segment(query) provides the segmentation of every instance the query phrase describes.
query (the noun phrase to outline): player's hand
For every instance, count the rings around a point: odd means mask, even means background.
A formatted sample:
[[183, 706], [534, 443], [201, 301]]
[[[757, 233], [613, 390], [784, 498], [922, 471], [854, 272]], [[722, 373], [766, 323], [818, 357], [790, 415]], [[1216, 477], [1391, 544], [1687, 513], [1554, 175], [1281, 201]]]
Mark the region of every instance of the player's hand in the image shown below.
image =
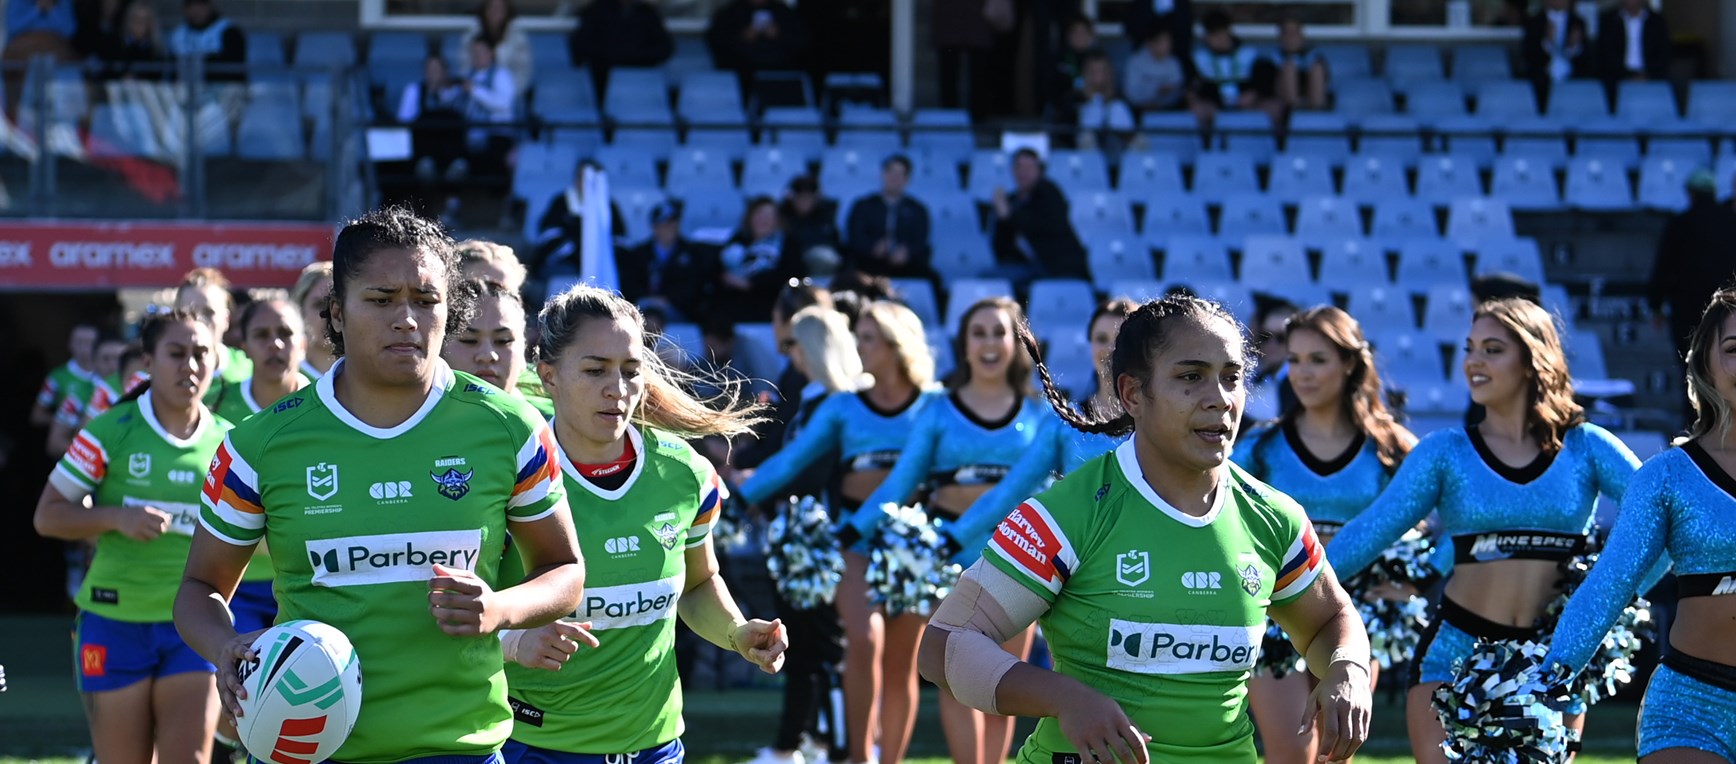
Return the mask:
[[252, 644], [266, 630], [262, 629], [243, 634], [239, 634], [225, 644], [218, 655], [216, 683], [220, 698], [221, 709], [237, 720], [243, 716], [239, 701], [248, 698], [243, 683], [243, 664], [247, 667], [246, 673], [250, 674], [257, 667], [258, 656], [252, 649]]
[[1319, 760], [1331, 762], [1345, 761], [1354, 755], [1369, 736], [1372, 703], [1368, 668], [1348, 661], [1340, 661], [1332, 664], [1309, 698], [1298, 735], [1307, 735], [1318, 727], [1320, 734]]
[[599, 640], [590, 632], [591, 622], [556, 621], [545, 626], [523, 632], [516, 641], [507, 659], [526, 667], [558, 672], [582, 644], [594, 649], [600, 646]]
[[730, 643], [740, 655], [766, 673], [775, 674], [781, 669], [788, 644], [786, 629], [778, 618], [769, 622], [759, 619], [751, 619], [736, 627], [730, 637]]
[[1149, 764], [1149, 755], [1147, 747], [1150, 737], [1137, 729], [1116, 702], [1100, 692], [1079, 684], [1079, 696], [1064, 703], [1057, 719], [1062, 733], [1087, 764]]
[[116, 520], [116, 530], [130, 538], [139, 541], [152, 541], [166, 532], [172, 520], [171, 515], [154, 507], [147, 506], [121, 507]]
[[476, 636], [493, 633], [501, 626], [502, 619], [492, 588], [472, 571], [447, 567], [437, 564], [433, 566], [434, 577], [429, 581], [429, 597], [430, 611], [444, 633], [454, 636]]

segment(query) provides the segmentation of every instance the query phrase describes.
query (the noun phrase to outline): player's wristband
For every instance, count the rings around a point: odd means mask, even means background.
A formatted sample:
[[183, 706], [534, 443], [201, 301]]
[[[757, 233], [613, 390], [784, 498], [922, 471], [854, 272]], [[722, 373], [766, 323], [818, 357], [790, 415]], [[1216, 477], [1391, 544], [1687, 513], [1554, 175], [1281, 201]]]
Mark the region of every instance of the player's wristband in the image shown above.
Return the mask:
[[506, 661], [517, 663], [517, 652], [525, 632], [524, 630], [508, 629], [503, 629], [496, 632], [500, 642], [503, 656]]

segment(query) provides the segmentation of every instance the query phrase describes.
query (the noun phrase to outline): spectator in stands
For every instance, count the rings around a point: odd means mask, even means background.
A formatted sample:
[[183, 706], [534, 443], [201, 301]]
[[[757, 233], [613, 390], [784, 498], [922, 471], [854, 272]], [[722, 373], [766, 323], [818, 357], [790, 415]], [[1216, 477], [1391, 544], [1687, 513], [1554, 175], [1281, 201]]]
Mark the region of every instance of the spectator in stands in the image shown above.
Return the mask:
[[1186, 71], [1181, 59], [1175, 55], [1173, 47], [1174, 36], [1169, 29], [1160, 27], [1129, 55], [1124, 68], [1123, 90], [1127, 100], [1134, 108], [1144, 111], [1175, 109], [1182, 105], [1185, 92]]
[[484, 37], [475, 37], [469, 43], [470, 74], [461, 82], [467, 102], [466, 117], [473, 126], [466, 137], [471, 163], [490, 173], [504, 172], [508, 155], [516, 142], [516, 130], [509, 125], [515, 120], [514, 101], [517, 88], [514, 75], [496, 56], [496, 49]]
[[402, 93], [396, 115], [399, 122], [410, 127], [412, 136], [412, 157], [417, 178], [425, 183], [433, 183], [443, 172], [451, 182], [460, 179], [466, 170], [464, 156], [466, 149], [465, 127], [467, 104], [464, 85], [451, 77], [445, 57], [433, 53], [425, 58], [423, 80], [408, 85]]
[[621, 294], [638, 305], [654, 304], [673, 320], [691, 322], [710, 314], [713, 300], [721, 278], [721, 264], [716, 250], [695, 244], [681, 236], [682, 210], [680, 202], [671, 200], [658, 203], [650, 212], [652, 237], [636, 247], [617, 249], [617, 269]]
[[804, 174], [793, 178], [778, 211], [784, 233], [784, 269], [790, 272], [801, 271], [806, 274], [805, 263], [811, 250], [823, 247], [835, 251], [840, 244], [840, 235], [837, 224], [838, 217], [838, 202], [823, 195], [816, 179], [810, 175]]
[[720, 255], [722, 269], [716, 314], [739, 323], [756, 321], [767, 315], [781, 287], [790, 274], [790, 257], [786, 251], [786, 239], [776, 202], [770, 196], [759, 196], [750, 200], [739, 225]]
[[494, 58], [511, 73], [513, 97], [522, 97], [534, 82], [534, 58], [528, 36], [523, 29], [511, 0], [483, 0], [463, 38], [464, 45], [469, 48], [473, 42], [480, 39], [488, 42], [494, 52]]
[[1546, 104], [1551, 83], [1556, 81], [1589, 76], [1591, 59], [1585, 21], [1571, 10], [1571, 0], [1544, 0], [1543, 8], [1526, 21], [1522, 41], [1522, 59], [1536, 91], [1539, 104]]
[[846, 228], [851, 267], [864, 273], [896, 277], [931, 278], [930, 216], [925, 204], [905, 193], [913, 166], [905, 155], [893, 155], [883, 161], [881, 176], [882, 186], [879, 192], [862, 196], [853, 203], [848, 214]]
[[1668, 222], [1659, 241], [1647, 290], [1647, 299], [1656, 328], [1667, 328], [1676, 347], [1678, 364], [1685, 358], [1689, 339], [1702, 311], [1715, 290], [1730, 283], [1736, 274], [1736, 258], [1732, 257], [1732, 242], [1736, 242], [1736, 210], [1728, 203], [1718, 202], [1715, 175], [1709, 170], [1702, 168], [1691, 173], [1686, 185], [1690, 201], [1689, 207]]
[[1045, 177], [1044, 161], [1033, 149], [1023, 148], [1014, 153], [1012, 171], [1015, 186], [1010, 194], [1003, 188], [996, 187], [992, 200], [995, 213], [994, 248], [1001, 272], [1021, 286], [1036, 278], [1089, 278], [1085, 251], [1070, 222], [1068, 201], [1059, 187]]
[[1210, 129], [1219, 110], [1266, 110], [1276, 124], [1282, 119], [1283, 105], [1275, 96], [1276, 68], [1233, 34], [1230, 16], [1220, 10], [1212, 10], [1203, 19], [1204, 45], [1193, 52], [1195, 80], [1189, 95], [1189, 104], [1204, 129]]
[[247, 78], [244, 70], [247, 54], [247, 42], [245, 34], [241, 29], [219, 13], [211, 0], [185, 0], [183, 4], [183, 23], [172, 31], [168, 46], [170, 54], [175, 57], [198, 57], [203, 59], [206, 69], [206, 80], [216, 82], [242, 82]]
[[1286, 325], [1289, 319], [1299, 311], [1298, 307], [1286, 300], [1262, 297], [1257, 302], [1255, 319], [1252, 328], [1255, 350], [1259, 356], [1259, 363], [1247, 380], [1247, 396], [1243, 416], [1244, 425], [1274, 420], [1297, 401], [1288, 384]]
[[1278, 25], [1277, 49], [1275, 54], [1276, 78], [1275, 89], [1277, 98], [1289, 109], [1323, 110], [1329, 107], [1330, 90], [1329, 71], [1324, 57], [1307, 40], [1302, 22], [1294, 17], [1285, 17]]
[[1194, 26], [1192, 0], [1133, 0], [1127, 4], [1124, 20], [1124, 30], [1126, 37], [1136, 45], [1142, 46], [1160, 32], [1168, 32], [1171, 37], [1171, 48], [1175, 56], [1185, 67], [1192, 62]]
[[[527, 264], [532, 274], [545, 277], [548, 269], [569, 260], [576, 264], [583, 238], [584, 174], [586, 169], [602, 171], [601, 165], [590, 159], [583, 159], [575, 166], [573, 183], [550, 200], [539, 220], [531, 259]], [[611, 234], [617, 241], [625, 235], [624, 219], [618, 206], [610, 200]]]
[[706, 34], [706, 42], [715, 67], [738, 71], [747, 76], [758, 70], [788, 70], [801, 68], [808, 43], [806, 30], [796, 12], [787, 4], [778, 0], [733, 0], [716, 11], [711, 18]]
[[994, 70], [990, 63], [990, 54], [994, 47], [996, 35], [1011, 29], [1015, 20], [1015, 11], [1012, 0], [934, 0], [930, 27], [938, 56], [941, 104], [945, 108], [966, 108], [974, 119], [984, 119], [989, 113], [989, 100], [997, 85]]
[[674, 50], [673, 40], [657, 6], [644, 0], [592, 0], [579, 14], [578, 24], [568, 36], [569, 57], [574, 68], [589, 67], [597, 95], [605, 96], [610, 68], [619, 66], [644, 67], [658, 66], [669, 60]]
[[47, 55], [58, 63], [77, 60], [77, 54], [71, 42], [78, 31], [72, 0], [6, 0], [6, 43], [0, 59], [8, 67], [3, 75], [7, 116], [14, 116], [24, 80], [25, 65], [31, 58]]
[[1107, 54], [1097, 50], [1087, 55], [1083, 63], [1081, 88], [1076, 106], [1077, 122], [1080, 132], [1077, 137], [1079, 148], [1098, 148], [1104, 151], [1110, 163], [1115, 163], [1121, 154], [1136, 138], [1136, 123], [1132, 109], [1117, 93], [1113, 67]]
[[1621, 0], [1618, 6], [1604, 11], [1599, 18], [1596, 57], [1602, 76], [1613, 97], [1617, 82], [1625, 80], [1662, 81], [1668, 80], [1672, 43], [1667, 24], [1662, 14], [1651, 11], [1648, 0]]
[[1084, 71], [1086, 60], [1092, 56], [1103, 52], [1095, 33], [1095, 25], [1092, 19], [1082, 14], [1075, 14], [1067, 23], [1062, 49], [1057, 58], [1053, 100], [1061, 112], [1071, 116], [1072, 108], [1079, 99], [1084, 89]]
[[133, 2], [125, 5], [124, 18], [121, 28], [107, 41], [96, 55], [102, 64], [102, 75], [106, 78], [133, 78], [149, 80], [160, 80], [165, 74], [168, 57], [156, 11], [146, 2]]
[[111, 48], [115, 40], [123, 33], [126, 21], [125, 14], [130, 7], [136, 4], [127, 0], [75, 0], [74, 11], [76, 31], [72, 39], [72, 45], [77, 54], [87, 59], [102, 59], [105, 51]]

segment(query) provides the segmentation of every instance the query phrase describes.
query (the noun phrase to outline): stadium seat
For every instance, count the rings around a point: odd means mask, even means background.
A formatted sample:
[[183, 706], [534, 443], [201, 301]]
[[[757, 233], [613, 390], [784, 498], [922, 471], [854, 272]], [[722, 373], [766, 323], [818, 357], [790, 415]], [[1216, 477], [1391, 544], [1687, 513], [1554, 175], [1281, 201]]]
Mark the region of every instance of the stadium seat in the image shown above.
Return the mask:
[[[245, 107], [238, 125], [236, 151], [238, 158], [263, 161], [293, 161], [303, 159], [306, 154], [306, 140], [302, 118], [292, 105], [282, 105], [266, 101], [254, 101]], [[568, 175], [572, 166], [568, 163]]]
[[1070, 219], [1075, 228], [1082, 231], [1088, 228], [1099, 230], [1112, 229], [1124, 229], [1131, 234], [1134, 230], [1133, 214], [1128, 200], [1119, 192], [1100, 190], [1072, 195], [1070, 202]]
[[1405, 101], [1407, 114], [1422, 122], [1431, 122], [1445, 118], [1465, 116], [1467, 112], [1464, 92], [1460, 86], [1444, 82], [1417, 83], [1408, 89]]
[[1286, 153], [1273, 159], [1270, 166], [1268, 182], [1268, 194], [1279, 201], [1293, 204], [1306, 197], [1329, 196], [1335, 193], [1331, 167], [1328, 162], [1307, 154]]
[[527, 35], [531, 50], [533, 66], [538, 74], [545, 72], [572, 68], [567, 42], [567, 35], [560, 32], [530, 31]]
[[1383, 200], [1409, 197], [1410, 193], [1402, 164], [1380, 155], [1362, 156], [1352, 157], [1344, 167], [1342, 195], [1346, 200], [1365, 205], [1374, 204]]
[[1141, 127], [1151, 152], [1175, 156], [1182, 164], [1190, 164], [1203, 149], [1201, 131], [1196, 118], [1190, 113], [1180, 112], [1148, 112], [1141, 116]]
[[138, 157], [157, 158], [163, 153], [152, 126], [150, 116], [141, 105], [134, 103], [112, 104], [99, 104], [91, 110], [89, 154], [94, 157]]
[[[650, 214], [653, 207], [668, 198], [661, 190], [654, 188], [626, 188], [612, 185], [611, 190], [612, 201], [620, 208], [628, 240], [635, 242], [644, 241], [651, 236]], [[530, 207], [539, 216], [548, 200], [546, 199]], [[683, 226], [685, 230], [691, 232], [695, 228], [684, 215]]]
[[1008, 189], [1012, 184], [1009, 154], [998, 150], [978, 150], [971, 158], [968, 173], [968, 189], [973, 198], [985, 202], [989, 201], [997, 188]]
[[744, 200], [740, 192], [729, 188], [703, 188], [678, 189], [683, 202], [683, 227], [689, 231], [710, 228], [734, 230], [739, 226], [744, 209]]
[[851, 199], [880, 188], [879, 157], [869, 155], [852, 148], [835, 148], [826, 152], [821, 162], [818, 180], [823, 193], [836, 199]]
[[719, 188], [735, 190], [736, 185], [728, 156], [715, 153], [702, 148], [682, 148], [671, 154], [665, 187], [684, 191], [697, 188]]
[[1162, 154], [1127, 152], [1121, 155], [1117, 189], [1123, 193], [1137, 199], [1149, 196], [1171, 195], [1184, 192], [1185, 188], [1180, 164], [1173, 156]]
[[994, 267], [996, 263], [988, 238], [977, 231], [947, 232], [937, 229], [931, 234], [932, 266], [943, 278], [950, 280], [975, 277]]
[[1270, 196], [1259, 194], [1237, 194], [1224, 199], [1217, 231], [1226, 236], [1239, 237], [1254, 234], [1286, 234], [1288, 229], [1283, 209], [1278, 200]]
[[1522, 80], [1510, 80], [1485, 83], [1478, 88], [1476, 96], [1477, 104], [1475, 113], [1479, 116], [1501, 122], [1539, 117], [1537, 103], [1531, 82]]
[[1515, 158], [1522, 159], [1533, 165], [1545, 164], [1552, 169], [1564, 165], [1569, 155], [1564, 125], [1550, 118], [1517, 119], [1509, 123], [1504, 131], [1501, 157], [1497, 158], [1496, 165], [1500, 164], [1500, 159]]
[[1507, 202], [1498, 198], [1474, 197], [1461, 197], [1451, 201], [1448, 207], [1446, 236], [1455, 242], [1469, 242], [1487, 238], [1513, 238], [1515, 233], [1511, 210]]
[[1450, 153], [1472, 161], [1476, 167], [1488, 167], [1500, 154], [1496, 139], [1496, 132], [1493, 121], [1481, 116], [1463, 116], [1441, 119], [1434, 124], [1434, 151], [1441, 153]]
[[1593, 211], [1615, 211], [1630, 208], [1634, 201], [1625, 170], [1619, 165], [1606, 162], [1596, 158], [1576, 157], [1569, 165], [1566, 178], [1565, 201], [1572, 208]]
[[1095, 284], [1106, 287], [1114, 282], [1131, 279], [1152, 279], [1156, 277], [1156, 271], [1149, 247], [1143, 239], [1131, 237], [1110, 235], [1082, 236], [1087, 252], [1089, 270]]
[[1688, 205], [1688, 198], [1685, 188], [1686, 179], [1695, 166], [1668, 156], [1649, 156], [1642, 161], [1639, 176], [1638, 201], [1640, 205], [1649, 209], [1674, 212], [1684, 210]]
[[1581, 120], [1575, 123], [1575, 158], [1595, 158], [1607, 164], [1617, 165], [1624, 170], [1638, 166], [1641, 157], [1640, 142], [1635, 127], [1624, 119], [1607, 117]]
[[941, 378], [950, 373], [954, 366], [955, 359], [953, 355], [952, 340], [952, 334], [944, 328], [936, 326], [927, 328], [926, 335], [929, 349], [934, 358], [934, 366], [937, 376]]
[[669, 104], [666, 78], [658, 69], [647, 67], [617, 66], [610, 69], [607, 91], [604, 95], [604, 109], [612, 115], [620, 108], [642, 109], [647, 105], [662, 106], [666, 111]]
[[1313, 283], [1306, 252], [1298, 240], [1285, 236], [1253, 235], [1243, 240], [1239, 282], [1255, 291], [1277, 292], [1288, 286]]
[[1436, 206], [1445, 206], [1457, 198], [1483, 196], [1483, 190], [1475, 161], [1460, 155], [1445, 154], [1428, 156], [1419, 162], [1415, 198]]
[[1400, 243], [1398, 261], [1395, 277], [1395, 284], [1414, 293], [1422, 293], [1434, 284], [1466, 284], [1467, 280], [1464, 256], [1459, 246], [1442, 239], [1430, 238], [1406, 240]]
[[626, 187], [662, 187], [657, 174], [656, 154], [643, 148], [616, 144], [599, 149], [593, 157], [602, 166], [609, 177], [611, 184]]
[[835, 145], [841, 148], [850, 148], [873, 158], [875, 164], [886, 157], [896, 153], [902, 153], [904, 149], [897, 116], [889, 110], [858, 108], [849, 108], [840, 113]]
[[1367, 334], [1374, 335], [1378, 329], [1400, 334], [1414, 331], [1417, 327], [1412, 298], [1407, 292], [1384, 285], [1358, 285], [1349, 291], [1346, 309], [1364, 327]]
[[302, 68], [344, 69], [356, 63], [355, 39], [347, 32], [326, 31], [302, 32], [296, 37], [294, 67]]
[[1277, 140], [1270, 118], [1261, 110], [1247, 111], [1227, 111], [1218, 113], [1213, 124], [1214, 136], [1223, 151], [1252, 157], [1255, 161], [1263, 163], [1277, 152]]
[[1568, 329], [1572, 329], [1575, 322], [1575, 314], [1572, 303], [1565, 288], [1558, 284], [1544, 283], [1541, 288], [1541, 297], [1543, 306], [1550, 312], [1559, 318]]
[[959, 165], [969, 161], [970, 155], [968, 152], [960, 157], [955, 157], [936, 155], [917, 155], [909, 157], [912, 162], [912, 174], [908, 189], [911, 194], [924, 199], [928, 197], [965, 192], [960, 180]]
[[1736, 154], [1724, 153], [1718, 157], [1713, 166], [1716, 189], [1720, 199], [1728, 198], [1732, 188], [1736, 186]]
[[1192, 193], [1207, 202], [1221, 202], [1233, 195], [1259, 192], [1254, 160], [1249, 155], [1214, 152], [1199, 155], [1195, 163]]
[[744, 105], [741, 99], [736, 74], [728, 71], [693, 71], [683, 73], [678, 80], [679, 93], [677, 99], [678, 111], [687, 119], [704, 118], [704, 108], [722, 108], [732, 115], [744, 112]]
[[1434, 338], [1417, 335], [1411, 332], [1377, 331], [1370, 344], [1376, 347], [1378, 367], [1384, 380], [1394, 386], [1414, 393], [1419, 388], [1430, 388], [1446, 384], [1446, 374], [1439, 347]]
[[1389, 81], [1400, 82], [1434, 81], [1444, 79], [1444, 74], [1439, 47], [1432, 45], [1394, 45], [1387, 48], [1384, 74]]
[[805, 163], [801, 158], [778, 147], [755, 147], [745, 155], [740, 186], [743, 193], [751, 196], [758, 195], [779, 196], [792, 178], [807, 171]]
[[1508, 48], [1497, 45], [1471, 45], [1454, 48], [1453, 53], [1452, 79], [1468, 93], [1475, 92], [1484, 82], [1510, 80], [1512, 72]]
[[948, 294], [944, 327], [949, 333], [958, 331], [960, 327], [960, 320], [971, 305], [983, 299], [994, 297], [1012, 297], [1014, 293], [1011, 282], [1004, 279], [988, 278], [967, 278], [953, 280], [948, 286]]
[[820, 113], [814, 109], [803, 107], [774, 107], [766, 109], [761, 121], [769, 136], [762, 135], [762, 144], [768, 143], [797, 156], [803, 161], [818, 159], [827, 147]]
[[1390, 114], [1394, 112], [1394, 98], [1390, 86], [1383, 80], [1361, 77], [1343, 77], [1333, 70], [1333, 102], [1335, 111], [1351, 119]]
[[1141, 303], [1161, 298], [1166, 294], [1167, 289], [1164, 283], [1154, 279], [1125, 279], [1110, 283], [1106, 290], [1106, 297], [1110, 299], [1123, 298], [1128, 299]]
[[1639, 124], [1646, 124], [1676, 120], [1679, 114], [1671, 84], [1666, 82], [1623, 81], [1618, 84], [1616, 94], [1616, 115]]
[[941, 314], [939, 310], [939, 304], [932, 282], [926, 279], [914, 278], [895, 278], [891, 280], [900, 297], [901, 301], [915, 313], [925, 327], [940, 327]]
[[1054, 150], [1048, 157], [1046, 163], [1046, 176], [1071, 197], [1090, 192], [1105, 191], [1110, 189], [1109, 177], [1103, 154], [1097, 151]]
[[1527, 238], [1489, 239], [1474, 243], [1469, 248], [1475, 259], [1475, 274], [1480, 275], [1498, 273], [1514, 274], [1532, 283], [1541, 284], [1545, 282], [1546, 276], [1539, 246], [1535, 239]]
[[[930, 235], [931, 241], [940, 238], [970, 237], [981, 239], [985, 242], [991, 242], [986, 233], [982, 231], [976, 221], [967, 218], [949, 217], [931, 217]], [[840, 226], [847, 222], [847, 210], [840, 213]]]
[[981, 223], [975, 202], [964, 192], [955, 190], [948, 193], [925, 196], [918, 199], [927, 207], [934, 229], [944, 226], [972, 231], [980, 231]]
[[1169, 236], [1163, 246], [1163, 279], [1171, 283], [1226, 282], [1233, 281], [1228, 250], [1222, 241], [1212, 236], [1178, 234]]
[[1572, 79], [1554, 83], [1550, 89], [1546, 116], [1571, 123], [1583, 120], [1605, 117], [1610, 114], [1606, 93], [1601, 83], [1593, 80]]
[[1553, 171], [1546, 163], [1534, 161], [1527, 157], [1503, 157], [1496, 162], [1491, 185], [1491, 195], [1504, 200], [1514, 210], [1545, 211], [1559, 209], [1563, 203]]
[[949, 109], [917, 109], [912, 116], [909, 143], [911, 151], [927, 155], [932, 162], [941, 157], [955, 164], [966, 162], [975, 150], [975, 141], [968, 112]]
[[1380, 157], [1403, 166], [1414, 165], [1423, 151], [1422, 138], [1416, 118], [1403, 115], [1380, 115], [1362, 118], [1358, 126], [1360, 132], [1357, 154], [1362, 157]]
[[[369, 36], [367, 64], [370, 71], [377, 71], [382, 67], [409, 66], [414, 74], [420, 76], [420, 65], [429, 52], [428, 36], [422, 32], [392, 31], [376, 31]], [[248, 42], [250, 49], [255, 41], [250, 34]]]
[[745, 127], [690, 127], [682, 145], [689, 149], [703, 150], [728, 160], [742, 159], [753, 147], [750, 136]]
[[572, 119], [574, 114], [586, 119], [596, 120], [598, 110], [597, 100], [591, 80], [587, 73], [579, 71], [556, 71], [540, 73], [533, 101], [534, 111], [546, 119]]
[[1436, 283], [1427, 289], [1422, 328], [1425, 334], [1439, 341], [1457, 344], [1462, 341], [1468, 331], [1474, 308], [1473, 297], [1463, 281], [1454, 283]]
[[1335, 167], [1341, 165], [1351, 153], [1349, 124], [1344, 117], [1335, 114], [1316, 112], [1300, 111], [1293, 114], [1289, 121], [1284, 153], [1288, 155], [1308, 157]]
[[1185, 286], [1193, 290], [1198, 296], [1217, 301], [1230, 310], [1232, 314], [1245, 324], [1252, 320], [1255, 307], [1255, 296], [1253, 291], [1244, 285], [1231, 281], [1223, 281], [1207, 282], [1172, 283], [1168, 286]]
[[1431, 238], [1439, 235], [1434, 208], [1426, 201], [1401, 197], [1378, 201], [1374, 206], [1374, 212], [1370, 235], [1381, 239], [1412, 238]]
[[1082, 280], [1068, 279], [1038, 279], [1030, 283], [1028, 321], [1034, 327], [1042, 327], [1058, 334], [1063, 333], [1084, 339], [1088, 331], [1086, 324], [1098, 303], [1091, 283]]
[[1576, 379], [1608, 379], [1610, 375], [1604, 355], [1599, 334], [1588, 330], [1576, 330], [1568, 334], [1563, 345], [1572, 377]]
[[1151, 196], [1145, 199], [1146, 204], [1141, 229], [1146, 240], [1159, 248], [1169, 236], [1178, 234], [1207, 235], [1211, 234], [1211, 223], [1204, 202], [1196, 197], [1184, 194]]
[[[512, 195], [525, 203], [524, 236], [527, 241], [534, 241], [541, 215], [553, 197], [571, 183], [580, 154], [569, 145], [528, 141], [519, 145], [519, 160], [513, 168]], [[621, 204], [620, 180], [610, 177], [611, 188], [617, 204]]]
[[[1068, 335], [1051, 339], [1044, 349], [1044, 361], [1049, 370], [1056, 385], [1076, 399], [1082, 399], [1095, 389], [1096, 380], [1094, 374], [1092, 348], [1084, 339], [1084, 331], [1080, 330], [1077, 336]], [[1082, 325], [1088, 319], [1090, 314], [1088, 310], [1083, 317], [1074, 317], [1070, 323]], [[1061, 328], [1065, 331], [1071, 330], [1070, 326], [1063, 324]]]
[[1371, 52], [1366, 45], [1350, 43], [1320, 45], [1316, 50], [1326, 62], [1332, 77], [1336, 82], [1349, 78], [1362, 78], [1371, 77], [1373, 73]]
[[1295, 230], [1298, 237], [1314, 240], [1336, 237], [1361, 237], [1362, 225], [1359, 208], [1352, 200], [1329, 196], [1303, 198], [1298, 206]]
[[1689, 97], [1686, 116], [1691, 120], [1708, 125], [1729, 125], [1736, 122], [1736, 81], [1694, 81], [1689, 84], [1688, 93]]
[[1649, 158], [1671, 158], [1690, 165], [1711, 163], [1713, 156], [1713, 145], [1708, 135], [1716, 131], [1706, 125], [1686, 120], [1672, 120], [1644, 123], [1642, 128], [1647, 135], [1645, 155]]
[[247, 56], [246, 63], [251, 67], [268, 68], [279, 68], [286, 64], [284, 35], [280, 32], [249, 30], [247, 34]]
[[1370, 240], [1358, 238], [1327, 239], [1320, 247], [1319, 283], [1333, 289], [1353, 294], [1359, 289], [1382, 287], [1390, 284], [1386, 254], [1382, 248]]

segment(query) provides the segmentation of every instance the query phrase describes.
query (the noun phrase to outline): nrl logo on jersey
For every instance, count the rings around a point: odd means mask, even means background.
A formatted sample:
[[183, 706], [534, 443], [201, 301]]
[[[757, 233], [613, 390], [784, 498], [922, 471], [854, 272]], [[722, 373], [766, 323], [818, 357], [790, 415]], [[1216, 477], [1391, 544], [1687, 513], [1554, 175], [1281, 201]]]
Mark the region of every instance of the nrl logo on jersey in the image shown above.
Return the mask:
[[338, 466], [322, 462], [317, 465], [306, 467], [306, 489], [308, 494], [316, 500], [323, 501], [330, 499], [338, 492]]
[[474, 474], [474, 469], [461, 473], [454, 468], [450, 468], [443, 474], [430, 473], [430, 476], [437, 486], [437, 492], [448, 499], [456, 501], [467, 495], [470, 489], [470, 481]]
[[128, 474], [135, 478], [144, 478], [149, 474], [151, 467], [151, 455], [147, 453], [134, 453], [129, 457], [128, 466]]
[[1116, 580], [1125, 586], [1137, 586], [1144, 583], [1149, 579], [1150, 573], [1149, 553], [1144, 551], [1132, 550], [1125, 553], [1118, 554], [1116, 560]]

